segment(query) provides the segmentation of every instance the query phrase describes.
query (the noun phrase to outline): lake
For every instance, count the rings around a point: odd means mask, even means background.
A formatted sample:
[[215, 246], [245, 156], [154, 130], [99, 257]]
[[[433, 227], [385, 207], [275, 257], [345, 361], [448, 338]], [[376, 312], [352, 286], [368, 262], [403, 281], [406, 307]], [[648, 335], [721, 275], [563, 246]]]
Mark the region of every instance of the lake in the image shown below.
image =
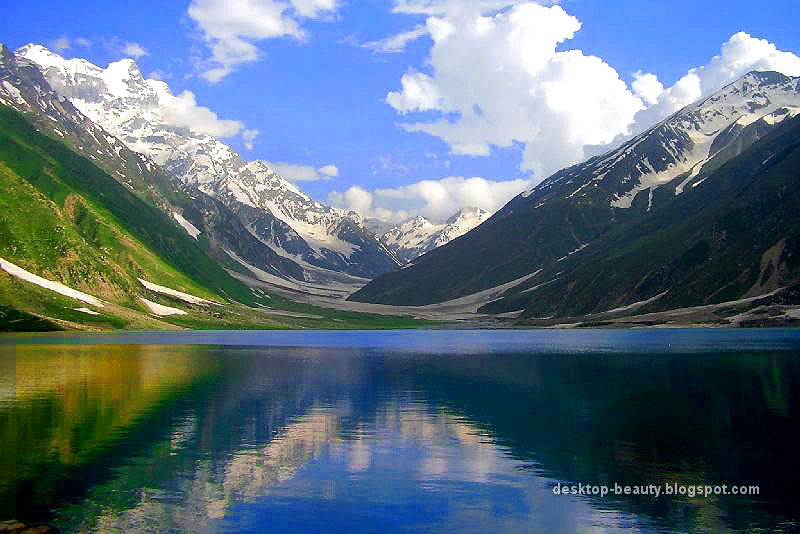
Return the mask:
[[632, 527], [644, 531], [800, 529], [798, 438], [800, 434], [800, 330], [587, 330], [581, 331], [226, 332], [21, 335], [0, 335], [0, 518], [50, 523], [65, 531], [320, 532], [494, 532], [619, 530]]

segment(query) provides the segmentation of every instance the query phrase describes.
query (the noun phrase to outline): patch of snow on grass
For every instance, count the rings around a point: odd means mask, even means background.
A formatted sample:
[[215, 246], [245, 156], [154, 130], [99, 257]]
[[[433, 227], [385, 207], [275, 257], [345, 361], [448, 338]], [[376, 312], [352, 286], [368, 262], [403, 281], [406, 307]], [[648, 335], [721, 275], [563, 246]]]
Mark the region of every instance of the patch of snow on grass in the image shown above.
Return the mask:
[[152, 314], [159, 316], [186, 315], [188, 314], [185, 311], [167, 306], [162, 305], [146, 299], [140, 297], [141, 302], [142, 301]]
[[99, 313], [95, 311], [85, 307], [81, 307], [83, 308], [73, 308], [73, 310], [95, 316], [100, 315]]
[[27, 271], [12, 263], [0, 258], [0, 268], [15, 277], [68, 297], [74, 298], [91, 305], [102, 308], [104, 303], [95, 297], [69, 287], [61, 283], [45, 279]]
[[629, 311], [642, 307], [653, 302], [657, 300], [668, 293], [668, 291], [664, 291], [648, 299], [632, 303], [628, 305], [608, 310], [601, 313], [616, 313], [620, 312]]
[[146, 288], [151, 291], [179, 299], [191, 304], [209, 304], [221, 306], [220, 304], [186, 293], [152, 283], [138, 277], [139, 282]]

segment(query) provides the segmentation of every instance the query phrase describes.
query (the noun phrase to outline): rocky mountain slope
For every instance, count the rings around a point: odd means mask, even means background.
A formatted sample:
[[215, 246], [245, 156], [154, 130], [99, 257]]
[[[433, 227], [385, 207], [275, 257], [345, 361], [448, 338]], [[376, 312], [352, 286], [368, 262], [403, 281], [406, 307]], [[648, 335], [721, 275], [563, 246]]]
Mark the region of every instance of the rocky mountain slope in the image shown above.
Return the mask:
[[443, 224], [436, 224], [421, 216], [414, 217], [385, 231], [379, 238], [394, 255], [405, 264], [412, 261], [420, 256], [461, 236], [473, 229], [490, 217], [490, 213], [479, 208], [469, 207], [461, 210], [449, 218]]
[[211, 251], [222, 262], [231, 260], [225, 251], [229, 250], [261, 269], [279, 276], [302, 278], [303, 272], [299, 265], [278, 255], [249, 233], [236, 215], [224, 206], [195, 188], [184, 186], [174, 177], [145, 155], [133, 152], [115, 137], [94, 123], [67, 100], [56, 93], [33, 64], [16, 56], [0, 43], [0, 102], [24, 114], [39, 130], [64, 143], [99, 166], [120, 184], [144, 201], [165, 213], [173, 225], [178, 225]]
[[253, 302], [253, 293], [233, 278], [196, 241], [158, 209], [145, 202], [98, 167], [61, 143], [36, 131], [23, 115], [4, 105], [0, 105], [0, 265], [0, 305], [71, 323], [91, 322], [119, 327], [154, 326], [145, 320], [149, 312], [155, 316], [186, 315], [186, 311], [167, 304], [153, 288], [170, 288], [181, 295], [192, 296], [192, 302], [209, 308], [233, 299], [243, 302]]
[[169, 111], [179, 104], [165, 82], [143, 78], [134, 60], [125, 59], [112, 63], [104, 69], [82, 59], [67, 60], [39, 45], [29, 45], [17, 50], [16, 55], [36, 65], [59, 96], [70, 101], [76, 108], [135, 152], [145, 155], [186, 184], [194, 187], [216, 199], [237, 214], [251, 233], [282, 255], [304, 265], [369, 277], [389, 271], [397, 266], [395, 259], [366, 227], [358, 214], [326, 206], [313, 200], [262, 162], [246, 162], [229, 147], [212, 136], [194, 131]]
[[[753, 283], [753, 265], [760, 265], [769, 249], [780, 262], [792, 253], [792, 221], [780, 219], [788, 212], [776, 209], [771, 227], [759, 226], [757, 216], [767, 215], [751, 206], [737, 215], [744, 218], [739, 229], [750, 225], [764, 232], [764, 240], [738, 241], [746, 238], [712, 219], [704, 219], [703, 230], [724, 232], [706, 243], [693, 232], [671, 234], [672, 241], [657, 241], [663, 250], [653, 256], [666, 261], [682, 250], [707, 268], [729, 251], [738, 250], [737, 267], [727, 272], [710, 269], [718, 279], [696, 287], [694, 293], [671, 288], [687, 281], [679, 268], [665, 279], [639, 271], [634, 260], [611, 269], [612, 259], [632, 258], [630, 248], [646, 230], [653, 235], [674, 216], [679, 223], [689, 210], [696, 214], [729, 214], [723, 203], [732, 199], [721, 195], [721, 190], [758, 193], [763, 181], [763, 194], [789, 195], [796, 183], [797, 169], [790, 166], [791, 158], [778, 157], [776, 149], [791, 151], [793, 125], [800, 110], [800, 79], [771, 72], [752, 72], [705, 99], [682, 110], [610, 152], [561, 171], [516, 198], [473, 231], [429, 253], [402, 270], [379, 277], [351, 297], [356, 301], [411, 305], [420, 305], [449, 300], [528, 276], [525, 296], [506, 299], [486, 308], [494, 312], [528, 310], [535, 314], [586, 313], [631, 305], [669, 291], [670, 298], [658, 299], [661, 306], [710, 302], [748, 294], [740, 279]], [[562, 275], [566, 266], [580, 264], [591, 270], [603, 257], [608, 261], [603, 277], [575, 279]], [[769, 190], [762, 178], [781, 162], [778, 190]], [[767, 241], [767, 229], [787, 226], [785, 245], [778, 246], [782, 239]], [[735, 163], [747, 177], [730, 184], [724, 177]], [[553, 285], [553, 296], [539, 306], [540, 284]], [[795, 272], [791, 267], [774, 283], [790, 284]], [[754, 154], [763, 155], [764, 170], [752, 167]], [[763, 144], [780, 130], [784, 132], [776, 146]], [[588, 291], [586, 300], [565, 298], [579, 291]], [[720, 285], [729, 284], [729, 290], [717, 291]], [[642, 258], [641, 265], [655, 266]], [[778, 196], [788, 203], [791, 197]], [[574, 308], [564, 309], [568, 301]]]
[[238, 216], [217, 199], [182, 183], [145, 155], [135, 153], [53, 91], [38, 69], [0, 44], [0, 331], [21, 331], [71, 329], [290, 328], [392, 327], [417, 325], [411, 320], [329, 310], [290, 301], [260, 287], [252, 288], [241, 281], [254, 270], [278, 280], [305, 279], [306, 269], [274, 252], [247, 229]]

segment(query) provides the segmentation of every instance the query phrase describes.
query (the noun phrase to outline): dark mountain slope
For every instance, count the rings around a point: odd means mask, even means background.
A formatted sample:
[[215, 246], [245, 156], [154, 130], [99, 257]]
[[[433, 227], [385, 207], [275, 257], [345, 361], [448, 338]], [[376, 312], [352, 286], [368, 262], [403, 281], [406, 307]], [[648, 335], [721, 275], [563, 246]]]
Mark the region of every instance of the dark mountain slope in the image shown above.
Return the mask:
[[534, 189], [515, 198], [489, 220], [460, 238], [415, 260], [410, 266], [377, 278], [352, 296], [351, 300], [389, 304], [421, 305], [444, 301], [503, 284], [527, 275], [553, 268], [585, 250], [591, 250], [603, 235], [624, 228], [631, 234], [634, 225], [673, 201], [682, 203], [690, 190], [705, 192], [706, 188], [698, 186], [707, 174], [738, 155], [800, 110], [800, 78], [792, 78], [776, 73], [753, 72], [711, 96], [678, 112], [612, 151], [556, 173]]
[[645, 312], [723, 302], [761, 295], [800, 282], [800, 222], [796, 216], [800, 211], [800, 117], [787, 121], [743, 153], [708, 173], [701, 174], [699, 185], [671, 199], [658, 209], [618, 228], [562, 262], [549, 266], [533, 279], [513, 289], [502, 299], [487, 306], [484, 311], [496, 312], [525, 309], [524, 317], [577, 316], [605, 311], [639, 302], [643, 303], [637, 311]]

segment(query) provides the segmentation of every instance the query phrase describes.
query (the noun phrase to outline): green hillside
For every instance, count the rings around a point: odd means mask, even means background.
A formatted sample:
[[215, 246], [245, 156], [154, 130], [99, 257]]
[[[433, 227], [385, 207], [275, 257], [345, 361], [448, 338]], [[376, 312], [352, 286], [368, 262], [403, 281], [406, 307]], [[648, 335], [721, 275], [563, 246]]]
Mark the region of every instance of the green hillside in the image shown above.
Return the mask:
[[[419, 321], [337, 312], [295, 304], [251, 290], [233, 278], [198, 243], [183, 232], [162, 211], [138, 197], [91, 162], [59, 142], [36, 131], [28, 121], [16, 111], [0, 105], [0, 258], [46, 279], [56, 281], [105, 301], [104, 308], [91, 307], [96, 316], [80, 310], [85, 304], [0, 271], [0, 318], [5, 330], [47, 330], [55, 327], [126, 328], [213, 328], [378, 327], [416, 326]], [[225, 307], [194, 305], [145, 290], [137, 278], [225, 305]], [[156, 317], [150, 314], [139, 297], [189, 312], [182, 316]], [[290, 314], [271, 314], [246, 305], [290, 310]]]

